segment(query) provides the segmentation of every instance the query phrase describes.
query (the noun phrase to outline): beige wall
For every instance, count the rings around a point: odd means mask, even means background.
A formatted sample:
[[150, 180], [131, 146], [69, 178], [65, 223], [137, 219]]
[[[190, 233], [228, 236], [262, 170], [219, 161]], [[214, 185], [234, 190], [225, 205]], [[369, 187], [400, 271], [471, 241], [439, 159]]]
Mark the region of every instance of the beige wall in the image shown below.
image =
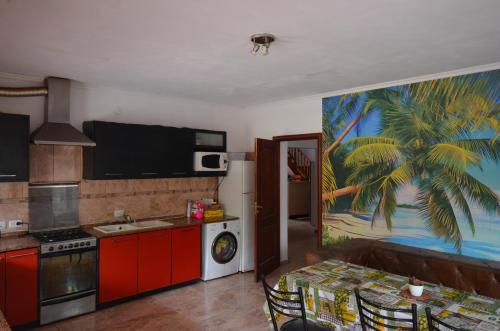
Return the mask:
[[[161, 216], [184, 215], [186, 210], [186, 200], [191, 199], [212, 198], [217, 184], [217, 177], [200, 177], [194, 178], [146, 179], [142, 180], [114, 180], [102, 181], [82, 180], [80, 187], [81, 192], [80, 205], [80, 225], [91, 224], [114, 219], [113, 214], [114, 210], [124, 210], [136, 219]], [[28, 198], [28, 183], [0, 183], [0, 221], [18, 220], [29, 223]], [[5, 229], [2, 233], [8, 232], [25, 231], [29, 228], [24, 225], [20, 230]]]

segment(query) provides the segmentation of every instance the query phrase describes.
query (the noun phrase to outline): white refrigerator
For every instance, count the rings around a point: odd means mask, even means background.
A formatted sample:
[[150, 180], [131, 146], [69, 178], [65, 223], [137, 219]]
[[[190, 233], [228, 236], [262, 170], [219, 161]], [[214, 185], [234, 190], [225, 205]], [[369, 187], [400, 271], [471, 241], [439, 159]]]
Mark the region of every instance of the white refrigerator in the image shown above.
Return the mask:
[[219, 202], [222, 204], [227, 215], [239, 217], [241, 225], [241, 230], [239, 247], [241, 259], [240, 266], [240, 271], [243, 272], [254, 270], [254, 188], [255, 184], [254, 175], [254, 161], [231, 160], [228, 167], [227, 177], [220, 178], [221, 182], [219, 188]]

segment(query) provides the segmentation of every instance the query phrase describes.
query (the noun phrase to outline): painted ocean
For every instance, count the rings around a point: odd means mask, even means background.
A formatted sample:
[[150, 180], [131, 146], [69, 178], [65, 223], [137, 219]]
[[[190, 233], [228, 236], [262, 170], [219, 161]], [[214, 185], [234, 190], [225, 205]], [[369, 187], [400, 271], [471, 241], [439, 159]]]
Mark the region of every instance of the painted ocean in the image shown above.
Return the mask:
[[[393, 224], [392, 234], [384, 239], [385, 241], [411, 246], [424, 248], [457, 254], [457, 252], [451, 242], [446, 243], [445, 241], [435, 236], [426, 226], [425, 222], [418, 216], [418, 212], [414, 209], [398, 208], [392, 220]], [[500, 219], [494, 215], [489, 215], [479, 210], [473, 210], [475, 222], [475, 234], [473, 235], [469, 227], [464, 221], [460, 221], [460, 227], [463, 237], [462, 254], [468, 256], [493, 260], [497, 260], [500, 255], [500, 243], [498, 235], [500, 232]], [[413, 233], [413, 235], [400, 235], [408, 232]], [[376, 220], [381, 224], [384, 220]]]

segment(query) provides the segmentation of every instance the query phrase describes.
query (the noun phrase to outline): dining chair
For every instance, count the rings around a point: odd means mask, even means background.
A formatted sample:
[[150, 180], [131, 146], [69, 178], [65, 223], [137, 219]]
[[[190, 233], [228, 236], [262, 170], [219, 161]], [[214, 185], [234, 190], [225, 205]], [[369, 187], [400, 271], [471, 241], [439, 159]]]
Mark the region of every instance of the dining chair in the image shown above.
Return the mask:
[[[262, 277], [262, 282], [271, 317], [275, 331], [326, 331], [330, 329], [321, 326], [307, 319], [305, 311], [302, 288], [298, 286], [297, 291], [289, 292], [276, 290], [267, 283], [264, 277]], [[292, 319], [282, 324], [279, 329], [276, 318], [276, 313], [280, 315], [291, 317]]]
[[[356, 288], [355, 293], [361, 325], [362, 331], [371, 330], [379, 330], [382, 326], [388, 329], [403, 330], [409, 330], [416, 331], [418, 326], [417, 309], [417, 305], [412, 303], [411, 308], [397, 308], [385, 307], [377, 303], [367, 299], [361, 296], [358, 288]], [[399, 318], [382, 314], [374, 310], [374, 308], [388, 312], [410, 314], [412, 318]], [[391, 322], [390, 324], [384, 323], [376, 318], [379, 318]]]
[[429, 331], [436, 331], [442, 330], [438, 327], [443, 326], [445, 330], [460, 331], [464, 330], [450, 325], [442, 321], [436, 317], [432, 315], [430, 307], [426, 307], [425, 310], [427, 318], [428, 327]]

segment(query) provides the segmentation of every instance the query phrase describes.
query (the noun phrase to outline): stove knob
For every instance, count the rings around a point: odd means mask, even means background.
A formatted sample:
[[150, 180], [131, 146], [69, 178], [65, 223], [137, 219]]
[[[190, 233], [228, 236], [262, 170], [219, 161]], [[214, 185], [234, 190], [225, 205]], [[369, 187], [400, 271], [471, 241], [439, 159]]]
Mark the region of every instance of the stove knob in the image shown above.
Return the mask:
[[51, 245], [48, 249], [48, 251], [53, 251], [54, 249], [53, 245], [52, 247]]
[[90, 246], [90, 241], [89, 241], [85, 243], [86, 246]]
[[58, 248], [60, 250], [64, 249], [63, 248], [63, 245], [59, 245]]
[[82, 247], [86, 244], [84, 242], [80, 242], [80, 247]]
[[69, 248], [73, 248], [73, 244], [69, 244], [68, 247]]

